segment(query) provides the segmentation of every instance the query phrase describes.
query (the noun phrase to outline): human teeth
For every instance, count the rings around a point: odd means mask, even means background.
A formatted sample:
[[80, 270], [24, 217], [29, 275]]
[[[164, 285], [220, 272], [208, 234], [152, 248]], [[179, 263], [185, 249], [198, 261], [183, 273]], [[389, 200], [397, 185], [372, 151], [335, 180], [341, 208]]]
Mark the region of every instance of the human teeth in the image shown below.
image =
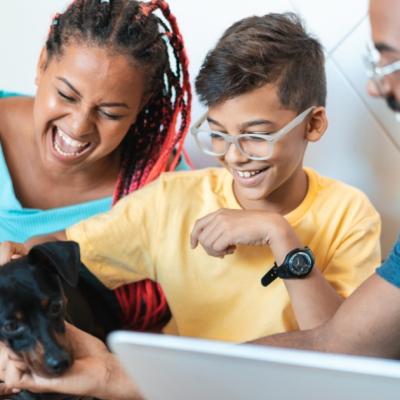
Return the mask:
[[75, 147], [80, 148], [84, 147], [88, 145], [88, 142], [84, 143], [77, 141], [73, 139], [65, 133], [59, 128], [57, 128], [57, 131], [60, 136], [65, 143], [71, 146]]
[[83, 142], [76, 140], [72, 138], [58, 127], [54, 127], [53, 134], [53, 147], [57, 153], [65, 157], [73, 157], [78, 156], [87, 150], [90, 146], [91, 142]]
[[54, 146], [58, 153], [59, 153], [64, 156], [75, 156], [79, 155], [79, 152], [68, 153], [63, 151], [57, 144], [58, 143], [54, 143]]
[[237, 175], [238, 173], [239, 177], [245, 178], [249, 178], [256, 175], [261, 172], [261, 170], [255, 171], [241, 171], [237, 170]]

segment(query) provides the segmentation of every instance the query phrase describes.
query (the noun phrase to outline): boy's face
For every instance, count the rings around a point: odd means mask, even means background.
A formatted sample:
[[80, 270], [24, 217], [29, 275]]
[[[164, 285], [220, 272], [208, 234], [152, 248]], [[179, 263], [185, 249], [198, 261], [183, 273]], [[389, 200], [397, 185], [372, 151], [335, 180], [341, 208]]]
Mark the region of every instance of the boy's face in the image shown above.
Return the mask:
[[[304, 118], [306, 119], [281, 139], [275, 143], [271, 156], [266, 160], [251, 160], [239, 151], [235, 145], [231, 144], [225, 155], [219, 158], [222, 165], [232, 174], [234, 181], [234, 192], [241, 205], [245, 208], [262, 208], [263, 203], [272, 201], [278, 203], [287, 199], [298, 184], [298, 177], [302, 173], [302, 162], [307, 143], [306, 136], [306, 127], [310, 117]], [[270, 133], [278, 131], [296, 117], [298, 113], [284, 108], [279, 101], [276, 87], [270, 83], [259, 88], [216, 105], [209, 108], [208, 117], [210, 128], [234, 136], [246, 133]]]

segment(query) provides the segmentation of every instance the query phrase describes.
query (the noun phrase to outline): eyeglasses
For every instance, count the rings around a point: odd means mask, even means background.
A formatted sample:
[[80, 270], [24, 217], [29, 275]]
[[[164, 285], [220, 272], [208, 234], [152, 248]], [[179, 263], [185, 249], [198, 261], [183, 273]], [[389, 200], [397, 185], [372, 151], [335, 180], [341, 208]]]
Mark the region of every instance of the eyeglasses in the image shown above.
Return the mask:
[[384, 95], [385, 93], [384, 79], [386, 76], [398, 71], [400, 71], [400, 60], [395, 61], [389, 64], [382, 66], [379, 65], [380, 61], [380, 56], [379, 51], [371, 44], [367, 44], [367, 52], [364, 58], [364, 62], [368, 76], [371, 80], [380, 94]]
[[254, 160], [266, 160], [272, 156], [275, 143], [281, 139], [293, 129], [303, 122], [308, 115], [316, 106], [312, 106], [301, 113], [277, 132], [267, 133], [263, 133], [259, 132], [242, 134], [235, 136], [217, 131], [212, 129], [208, 126], [207, 113], [202, 116], [191, 128], [191, 132], [201, 150], [205, 153], [212, 156], [220, 157], [226, 154], [231, 144], [235, 144], [240, 153], [249, 159]]

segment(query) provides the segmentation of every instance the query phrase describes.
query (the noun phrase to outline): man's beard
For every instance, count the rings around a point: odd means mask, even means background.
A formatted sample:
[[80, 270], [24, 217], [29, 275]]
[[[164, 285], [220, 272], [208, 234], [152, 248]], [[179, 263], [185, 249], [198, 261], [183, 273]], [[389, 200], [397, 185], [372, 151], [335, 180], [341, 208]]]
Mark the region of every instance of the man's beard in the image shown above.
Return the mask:
[[397, 113], [399, 113], [400, 111], [400, 101], [396, 100], [395, 96], [392, 94], [389, 95], [385, 97], [387, 98], [385, 98], [388, 106], [389, 106], [391, 110]]

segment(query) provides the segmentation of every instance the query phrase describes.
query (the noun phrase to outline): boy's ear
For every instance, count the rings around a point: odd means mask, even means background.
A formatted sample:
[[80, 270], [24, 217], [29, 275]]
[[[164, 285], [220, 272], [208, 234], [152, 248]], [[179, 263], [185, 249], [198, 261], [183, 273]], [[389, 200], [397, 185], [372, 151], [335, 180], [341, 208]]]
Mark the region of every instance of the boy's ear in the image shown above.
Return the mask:
[[311, 142], [316, 142], [322, 137], [326, 130], [328, 126], [328, 122], [325, 107], [319, 106], [314, 109], [311, 113], [311, 116], [308, 123], [306, 135], [306, 139]]
[[40, 53], [39, 59], [37, 65], [36, 70], [35, 85], [38, 86], [42, 75], [43, 73], [46, 68], [48, 59], [47, 55], [47, 51], [45, 47], [43, 47]]

